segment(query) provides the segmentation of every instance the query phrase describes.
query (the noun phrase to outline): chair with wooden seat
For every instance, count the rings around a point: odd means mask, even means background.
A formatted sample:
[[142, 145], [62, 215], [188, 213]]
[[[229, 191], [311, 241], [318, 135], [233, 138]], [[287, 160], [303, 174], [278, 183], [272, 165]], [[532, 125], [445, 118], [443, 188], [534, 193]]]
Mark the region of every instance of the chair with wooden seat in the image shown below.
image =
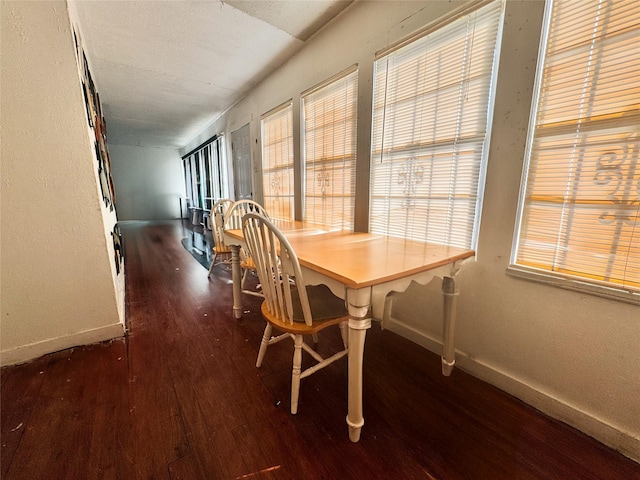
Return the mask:
[[[229, 208], [225, 217], [225, 221], [224, 228], [232, 230], [242, 230], [242, 219], [245, 214], [250, 213], [256, 213], [269, 218], [268, 214], [262, 205], [250, 199], [242, 199], [233, 203]], [[243, 272], [241, 282], [241, 287], [242, 293], [255, 296], [262, 297], [263, 295], [259, 292], [247, 289], [245, 287], [246, 280], [250, 271], [255, 271], [255, 265], [250, 255], [244, 249], [240, 249], [240, 265]]]
[[210, 216], [212, 220], [212, 231], [214, 242], [212, 250], [212, 258], [207, 277], [211, 277], [214, 267], [221, 264], [229, 264], [231, 257], [231, 249], [225, 245], [224, 238], [224, 219], [227, 211], [234, 202], [233, 200], [224, 198], [215, 202], [211, 209]]
[[[261, 367], [268, 346], [287, 338], [293, 339], [294, 343], [291, 392], [291, 414], [297, 414], [300, 383], [301, 379], [306, 377], [348, 354], [348, 313], [344, 301], [332, 293], [326, 285], [312, 286], [306, 285], [297, 256], [287, 239], [269, 219], [257, 214], [249, 213], [243, 217], [243, 235], [252, 258], [261, 284], [264, 298], [261, 308], [261, 312], [266, 321], [266, 325], [257, 358], [256, 366]], [[304, 341], [304, 335], [314, 336], [322, 330], [333, 325], [339, 325], [343, 345], [343, 349], [325, 359]], [[302, 349], [316, 361], [313, 365], [302, 371]], [[283, 333], [277, 336], [271, 337], [273, 328]]]

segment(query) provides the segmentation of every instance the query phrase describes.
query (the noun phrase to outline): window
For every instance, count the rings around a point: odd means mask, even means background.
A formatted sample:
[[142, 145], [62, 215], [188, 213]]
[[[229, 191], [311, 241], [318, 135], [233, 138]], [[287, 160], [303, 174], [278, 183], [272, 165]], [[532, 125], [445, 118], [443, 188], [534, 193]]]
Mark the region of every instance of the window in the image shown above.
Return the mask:
[[293, 140], [293, 119], [292, 102], [288, 103], [269, 112], [262, 117], [261, 124], [264, 206], [271, 218], [294, 220], [294, 163]]
[[225, 149], [225, 143], [224, 136], [218, 135], [215, 140], [208, 145], [209, 153], [208, 157], [210, 166], [208, 170], [210, 172], [207, 177], [208, 179], [208, 189], [211, 200], [211, 205], [207, 207], [209, 209], [219, 199], [229, 197], [229, 187], [227, 181], [228, 177]]
[[501, 1], [475, 3], [466, 10], [455, 14], [398, 45], [378, 54], [374, 66], [374, 93], [371, 168], [371, 193], [369, 227], [371, 232], [474, 249], [478, 230], [488, 144], [503, 6]]
[[554, 281], [574, 288], [582, 282], [617, 289], [616, 295], [640, 292], [640, 115], [640, 9], [636, 0], [566, 1], [550, 1], [547, 6], [545, 40], [542, 46], [529, 135], [511, 270], [547, 274]]
[[193, 194], [193, 190], [191, 168], [191, 157], [184, 157], [182, 160], [183, 173], [185, 185], [185, 194], [189, 202], [191, 203], [193, 198], [194, 198]]
[[302, 110], [303, 114], [305, 191], [304, 196], [304, 221], [352, 230], [354, 221], [356, 144], [357, 92], [357, 66], [302, 94]]
[[215, 136], [210, 140], [182, 158], [185, 183], [185, 190], [191, 207], [209, 211], [215, 201], [228, 196], [228, 186], [226, 181], [228, 177], [224, 151], [224, 136]]

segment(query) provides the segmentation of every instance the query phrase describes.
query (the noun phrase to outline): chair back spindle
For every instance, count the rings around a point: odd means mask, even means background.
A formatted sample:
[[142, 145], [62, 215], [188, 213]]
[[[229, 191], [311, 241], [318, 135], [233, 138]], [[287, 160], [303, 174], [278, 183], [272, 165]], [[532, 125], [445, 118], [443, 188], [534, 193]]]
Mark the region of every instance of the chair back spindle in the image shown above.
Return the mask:
[[226, 250], [223, 233], [224, 221], [226, 215], [229, 208], [234, 202], [233, 200], [225, 198], [226, 199], [221, 199], [214, 203], [211, 210], [210, 217], [213, 221], [213, 226], [212, 230], [214, 239], [215, 246], [222, 250]]
[[313, 322], [303, 275], [297, 256], [289, 242], [275, 225], [268, 219], [260, 215], [251, 213], [244, 216], [243, 233], [250, 254], [254, 262], [260, 282], [268, 311], [282, 322], [293, 324], [294, 301], [299, 301], [306, 325], [311, 326]]
[[[231, 253], [230, 248], [225, 245], [223, 232], [224, 219], [228, 209], [234, 202], [230, 199], [220, 199], [214, 203], [210, 211], [210, 219], [212, 219], [212, 234], [214, 242], [213, 242], [211, 263], [208, 272], [208, 277], [210, 278], [213, 272], [214, 266], [230, 261]], [[219, 260], [223, 258], [226, 260]]]
[[224, 228], [227, 230], [238, 230], [242, 229], [242, 219], [245, 214], [250, 213], [256, 213], [265, 217], [270, 218], [263, 206], [251, 199], [242, 199], [235, 202], [229, 207], [225, 220]]
[[[224, 230], [242, 230], [242, 218], [248, 213], [256, 213], [268, 218], [266, 210], [258, 203], [249, 199], [242, 199], [233, 203], [228, 209], [224, 219]], [[255, 270], [253, 258], [244, 248], [241, 248], [239, 253], [241, 266], [243, 270], [242, 281], [242, 292], [250, 295], [262, 297], [262, 293], [249, 290], [244, 287], [249, 272]]]

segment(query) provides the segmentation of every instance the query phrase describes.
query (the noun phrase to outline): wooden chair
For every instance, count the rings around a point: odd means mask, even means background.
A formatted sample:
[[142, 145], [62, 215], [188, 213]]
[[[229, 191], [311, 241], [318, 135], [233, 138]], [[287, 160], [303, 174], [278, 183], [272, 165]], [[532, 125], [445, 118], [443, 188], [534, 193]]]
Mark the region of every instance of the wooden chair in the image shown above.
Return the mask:
[[245, 214], [250, 213], [256, 213], [265, 217], [270, 218], [263, 206], [253, 200], [247, 199], [242, 199], [235, 202], [229, 207], [225, 220], [224, 229], [241, 230], [243, 227], [243, 222], [242, 220]]
[[[223, 232], [224, 222], [225, 215], [229, 208], [234, 202], [230, 199], [220, 199], [212, 206], [210, 214], [210, 219], [213, 219], [212, 226], [212, 232], [214, 241], [214, 245], [212, 249], [212, 259], [208, 273], [208, 277], [211, 277], [213, 269], [216, 265], [225, 264], [229, 264], [231, 257], [231, 249], [225, 245]], [[224, 260], [216, 262], [216, 261], [224, 256]]]
[[[268, 214], [262, 205], [250, 199], [242, 199], [233, 203], [229, 208], [225, 217], [224, 229], [238, 230], [242, 230], [242, 219], [245, 214], [250, 213], [256, 213], [269, 218]], [[255, 265], [250, 255], [244, 249], [240, 249], [240, 263], [243, 273], [241, 281], [241, 285], [242, 293], [260, 297], [264, 296], [259, 292], [246, 289], [245, 285], [247, 277], [250, 271], [255, 271]]]
[[[243, 225], [243, 233], [247, 246], [254, 261], [264, 296], [261, 312], [267, 323], [264, 332], [256, 364], [257, 368], [261, 366], [268, 346], [287, 338], [292, 338], [294, 342], [291, 394], [291, 414], [297, 413], [300, 384], [301, 379], [345, 356], [348, 351], [348, 314], [344, 301], [333, 294], [325, 285], [307, 286], [297, 257], [289, 242], [270, 220], [257, 214], [249, 213], [244, 216]], [[344, 349], [325, 359], [304, 342], [304, 335], [315, 335], [320, 331], [336, 323], [340, 328]], [[303, 371], [301, 371], [303, 349], [317, 362]], [[276, 337], [271, 336], [273, 327], [283, 333]]]

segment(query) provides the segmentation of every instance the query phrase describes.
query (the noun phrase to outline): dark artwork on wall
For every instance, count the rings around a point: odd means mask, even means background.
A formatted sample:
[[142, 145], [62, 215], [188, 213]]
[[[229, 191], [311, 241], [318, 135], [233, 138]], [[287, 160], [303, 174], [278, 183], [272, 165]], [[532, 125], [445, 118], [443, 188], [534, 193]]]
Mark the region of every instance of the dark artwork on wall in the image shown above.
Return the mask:
[[121, 270], [121, 267], [124, 262], [124, 250], [122, 240], [122, 236], [118, 224], [115, 224], [112, 233], [113, 244], [114, 250], [114, 256], [115, 266], [117, 274], [119, 274]]
[[115, 191], [111, 173], [110, 160], [107, 145], [106, 123], [104, 119], [99, 96], [91, 75], [88, 62], [84, 51], [82, 45], [81, 39], [74, 28], [74, 36], [76, 48], [76, 57], [79, 67], [81, 78], [89, 127], [93, 130], [95, 137], [95, 149], [100, 187], [101, 187], [102, 197], [106, 207], [113, 211], [115, 207]]
[[91, 112], [89, 104], [89, 99], [87, 93], [87, 88], [85, 83], [83, 81], [83, 95], [85, 102], [86, 111], [88, 124], [93, 127], [93, 122], [91, 114]]
[[82, 52], [82, 56], [84, 68], [82, 68], [84, 93], [88, 111], [89, 113], [89, 126], [96, 128], [96, 119], [98, 115], [98, 110], [96, 107], [95, 86], [92, 79], [84, 52]]
[[102, 198], [106, 206], [112, 210], [114, 204], [112, 195], [112, 191], [109, 185], [109, 180], [110, 174], [107, 163], [105, 161], [105, 156], [99, 143], [95, 141], [95, 151], [98, 164], [98, 176], [102, 194]]

